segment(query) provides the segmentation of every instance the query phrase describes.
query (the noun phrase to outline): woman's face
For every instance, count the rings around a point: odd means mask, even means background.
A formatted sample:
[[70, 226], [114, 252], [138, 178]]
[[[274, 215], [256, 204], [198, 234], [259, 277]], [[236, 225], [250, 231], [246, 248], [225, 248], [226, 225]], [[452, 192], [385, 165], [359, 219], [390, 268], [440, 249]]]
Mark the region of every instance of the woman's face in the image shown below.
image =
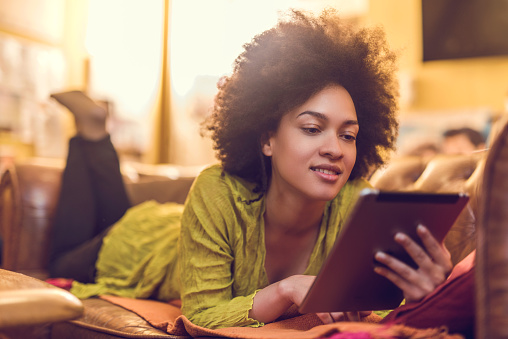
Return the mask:
[[351, 98], [346, 89], [338, 85], [334, 85], [325, 88], [310, 98], [307, 102], [284, 115], [276, 132], [271, 134], [267, 140], [262, 144], [263, 153], [271, 158], [272, 168], [272, 176], [269, 191], [274, 190], [279, 194], [287, 194], [300, 196], [305, 199], [329, 201], [336, 196], [348, 179], [356, 160], [356, 139], [359, 129], [355, 107]]

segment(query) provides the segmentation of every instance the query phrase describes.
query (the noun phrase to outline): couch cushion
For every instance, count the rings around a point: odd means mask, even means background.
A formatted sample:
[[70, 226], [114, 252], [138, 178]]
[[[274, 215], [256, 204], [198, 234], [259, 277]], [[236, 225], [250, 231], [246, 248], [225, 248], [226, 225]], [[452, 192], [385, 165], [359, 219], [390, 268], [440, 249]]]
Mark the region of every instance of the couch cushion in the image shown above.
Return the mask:
[[472, 338], [474, 333], [474, 321], [475, 317], [474, 296], [474, 266], [475, 252], [472, 252], [458, 264], [454, 268], [447, 281], [439, 286], [430, 294], [420, 301], [403, 305], [394, 310], [383, 319], [382, 323], [397, 324], [402, 324], [417, 328], [434, 328], [444, 326], [448, 329], [450, 333], [459, 333], [467, 338]]
[[170, 335], [153, 327], [146, 321], [136, 314], [102, 299], [96, 298], [82, 300], [85, 307], [85, 311], [82, 317], [72, 321], [55, 324], [52, 328], [52, 338], [178, 338], [180, 337]]

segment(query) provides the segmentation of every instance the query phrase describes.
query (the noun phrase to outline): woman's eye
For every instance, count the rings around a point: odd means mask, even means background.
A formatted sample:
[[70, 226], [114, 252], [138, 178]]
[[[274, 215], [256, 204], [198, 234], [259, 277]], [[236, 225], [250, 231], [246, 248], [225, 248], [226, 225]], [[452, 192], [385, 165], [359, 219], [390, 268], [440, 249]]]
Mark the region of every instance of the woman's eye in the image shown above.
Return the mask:
[[347, 141], [353, 142], [356, 141], [356, 137], [353, 135], [348, 134], [344, 134], [343, 136], [342, 134], [342, 138], [343, 138]]
[[313, 127], [308, 127], [306, 128], [302, 128], [302, 130], [308, 134], [316, 134], [320, 132], [321, 131], [317, 128]]

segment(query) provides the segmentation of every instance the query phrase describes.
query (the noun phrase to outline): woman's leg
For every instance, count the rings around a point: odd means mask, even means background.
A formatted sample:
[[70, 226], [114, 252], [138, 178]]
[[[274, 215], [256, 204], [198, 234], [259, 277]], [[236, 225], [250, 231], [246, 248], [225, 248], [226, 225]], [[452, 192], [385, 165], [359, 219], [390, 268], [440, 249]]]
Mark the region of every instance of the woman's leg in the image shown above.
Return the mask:
[[90, 175], [91, 183], [91, 187], [94, 194], [95, 207], [96, 213], [94, 234], [102, 233], [106, 229], [120, 219], [131, 206], [125, 187], [120, 168], [119, 159], [109, 136], [99, 141], [93, 142], [82, 140], [82, 147], [86, 161], [87, 170]]
[[62, 177], [60, 193], [56, 208], [52, 231], [50, 259], [50, 270], [52, 270], [54, 262], [64, 253], [70, 251], [90, 239], [94, 237], [95, 229], [96, 211], [95, 196], [92, 186], [92, 179], [87, 167], [83, 150], [81, 146], [80, 137], [78, 136], [70, 139], [66, 166], [63, 172]]
[[[78, 135], [70, 140], [67, 164], [63, 173], [61, 190], [54, 219], [52, 245], [50, 256], [50, 276], [71, 278], [84, 282], [93, 281], [95, 263], [103, 238], [107, 233], [107, 228], [121, 218], [130, 205], [120, 171], [118, 157], [108, 135], [105, 131], [105, 111], [103, 117], [103, 125], [99, 123], [100, 111], [94, 103], [81, 92], [58, 93], [56, 99], [70, 110], [76, 118], [76, 124]], [[92, 114], [89, 122], [87, 115], [91, 110]], [[83, 108], [88, 106], [87, 111]]]

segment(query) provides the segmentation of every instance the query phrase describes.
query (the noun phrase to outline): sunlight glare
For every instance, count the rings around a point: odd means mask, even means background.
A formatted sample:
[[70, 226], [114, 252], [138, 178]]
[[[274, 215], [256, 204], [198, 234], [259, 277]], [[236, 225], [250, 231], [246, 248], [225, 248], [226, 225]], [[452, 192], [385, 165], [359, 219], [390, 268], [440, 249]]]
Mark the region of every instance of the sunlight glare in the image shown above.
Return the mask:
[[243, 50], [242, 46], [249, 41], [256, 35], [271, 27], [276, 23], [280, 13], [292, 8], [318, 12], [327, 7], [334, 7], [346, 15], [358, 15], [367, 11], [369, 0], [215, 0], [171, 0], [170, 34], [170, 62], [172, 86], [174, 93], [181, 98], [191, 91], [197, 77], [202, 76], [214, 77], [218, 78], [231, 72], [234, 60]]
[[124, 0], [89, 0], [89, 18], [85, 45], [90, 57], [91, 76], [90, 81], [90, 88], [93, 94], [106, 98], [115, 102], [117, 114], [133, 119], [146, 119], [146, 113], [150, 111], [156, 96], [160, 82], [163, 33], [164, 1]]
[[173, 0], [171, 14], [171, 70], [172, 84], [174, 91], [177, 95], [182, 96], [189, 92], [197, 76], [220, 76], [230, 73], [234, 60], [242, 50], [243, 44], [250, 41], [253, 36], [272, 26], [276, 23], [278, 10], [289, 7], [290, 0], [260, 0], [256, 1], [244, 0]]

